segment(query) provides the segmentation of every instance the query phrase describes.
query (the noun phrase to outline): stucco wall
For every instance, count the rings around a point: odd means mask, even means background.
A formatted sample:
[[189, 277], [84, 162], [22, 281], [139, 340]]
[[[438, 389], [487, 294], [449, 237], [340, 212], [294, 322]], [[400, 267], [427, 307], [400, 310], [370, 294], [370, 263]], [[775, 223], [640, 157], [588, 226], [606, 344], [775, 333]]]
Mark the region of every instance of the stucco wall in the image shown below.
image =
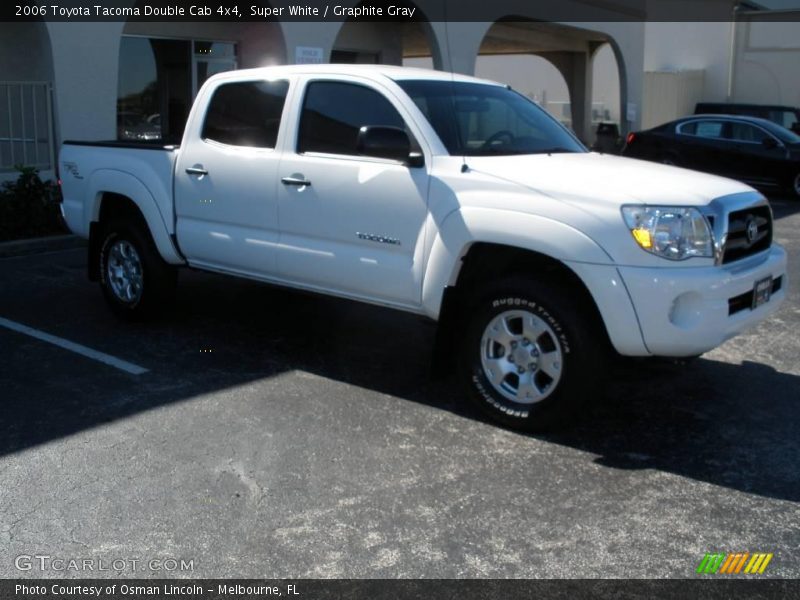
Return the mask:
[[644, 70], [648, 72], [704, 71], [702, 94], [703, 100], [712, 102], [725, 101], [728, 94], [731, 48], [732, 24], [727, 22], [688, 23], [648, 22], [646, 26], [645, 39]]
[[795, 21], [779, 22], [767, 22], [749, 21], [739, 24], [737, 28], [736, 58], [734, 76], [733, 97], [734, 101], [800, 106], [800, 11], [795, 11], [785, 16]]
[[31, 22], [33, 23], [0, 23], [0, 81], [51, 81], [53, 76], [50, 41], [44, 23]]

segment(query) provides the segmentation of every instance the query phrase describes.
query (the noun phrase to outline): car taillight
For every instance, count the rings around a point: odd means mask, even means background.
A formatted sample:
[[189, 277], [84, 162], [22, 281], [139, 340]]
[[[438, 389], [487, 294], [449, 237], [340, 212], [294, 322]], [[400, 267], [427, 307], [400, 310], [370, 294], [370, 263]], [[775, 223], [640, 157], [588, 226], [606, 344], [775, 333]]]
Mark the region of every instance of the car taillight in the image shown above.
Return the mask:
[[626, 144], [630, 145], [635, 139], [636, 138], [635, 133], [631, 132], [632, 133], [629, 133], [626, 139]]

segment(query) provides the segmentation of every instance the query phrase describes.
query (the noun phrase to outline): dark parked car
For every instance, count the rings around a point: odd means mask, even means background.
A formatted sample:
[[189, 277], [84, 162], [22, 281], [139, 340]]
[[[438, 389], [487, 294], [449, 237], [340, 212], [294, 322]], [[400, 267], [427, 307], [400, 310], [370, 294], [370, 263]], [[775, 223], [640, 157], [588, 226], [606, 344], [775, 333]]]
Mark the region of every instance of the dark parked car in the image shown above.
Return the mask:
[[698, 115], [677, 120], [646, 131], [629, 133], [622, 154], [629, 157], [645, 159], [721, 175], [743, 181], [756, 187], [790, 191], [795, 197], [800, 198], [800, 136], [768, 120], [749, 117], [737, 117], [725, 115]]
[[766, 119], [800, 134], [800, 109], [788, 106], [733, 103], [697, 103], [694, 114], [721, 114], [741, 116], [748, 116]]

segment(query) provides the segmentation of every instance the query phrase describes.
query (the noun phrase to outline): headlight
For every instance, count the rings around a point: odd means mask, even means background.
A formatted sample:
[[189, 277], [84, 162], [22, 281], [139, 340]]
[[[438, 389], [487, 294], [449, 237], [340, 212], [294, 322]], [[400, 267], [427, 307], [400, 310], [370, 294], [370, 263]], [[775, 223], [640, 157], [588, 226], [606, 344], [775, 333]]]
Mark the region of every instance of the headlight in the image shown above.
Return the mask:
[[647, 206], [622, 206], [622, 215], [635, 240], [643, 250], [671, 260], [682, 260], [694, 257], [704, 257], [713, 258], [713, 237], [708, 222], [698, 209], [689, 207]]

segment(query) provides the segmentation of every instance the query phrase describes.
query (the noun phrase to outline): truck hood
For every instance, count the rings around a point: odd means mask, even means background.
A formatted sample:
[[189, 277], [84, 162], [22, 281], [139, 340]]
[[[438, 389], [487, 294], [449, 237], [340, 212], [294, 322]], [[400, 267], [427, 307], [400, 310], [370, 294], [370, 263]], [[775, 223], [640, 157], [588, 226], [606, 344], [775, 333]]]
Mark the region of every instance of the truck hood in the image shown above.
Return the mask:
[[715, 198], [754, 190], [748, 186], [733, 180], [686, 169], [641, 160], [594, 153], [555, 153], [551, 154], [493, 157], [467, 157], [466, 162], [472, 170], [520, 185], [557, 200], [579, 205], [591, 204], [595, 209], [604, 203], [609, 208], [633, 203], [690, 206], [706, 205]]

